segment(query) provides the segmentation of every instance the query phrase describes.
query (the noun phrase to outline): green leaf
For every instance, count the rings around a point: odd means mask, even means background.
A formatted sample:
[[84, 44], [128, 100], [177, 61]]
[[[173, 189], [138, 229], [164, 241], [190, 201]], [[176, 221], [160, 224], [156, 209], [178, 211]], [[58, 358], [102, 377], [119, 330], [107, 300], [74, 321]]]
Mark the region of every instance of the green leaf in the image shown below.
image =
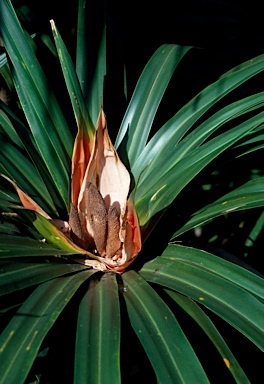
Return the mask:
[[51, 244], [56, 248], [65, 251], [65, 255], [70, 253], [75, 254], [86, 254], [86, 251], [85, 251], [74, 244], [63, 232], [58, 229], [52, 221], [47, 219], [38, 213], [34, 212], [34, 214], [27, 216], [31, 219], [34, 226], [41, 235]]
[[[4, 234], [4, 237], [11, 235], [14, 236], [14, 235], [18, 235], [21, 233], [21, 229], [16, 221], [12, 222], [9, 221], [4, 219], [1, 223], [0, 226], [0, 231], [1, 235]], [[1, 207], [3, 207], [1, 200], [0, 199]]]
[[[217, 272], [209, 270], [200, 266], [197, 258], [194, 263], [184, 261], [171, 258], [157, 257], [157, 258], [145, 264], [139, 273], [148, 281], [159, 284], [183, 294], [202, 304], [213, 311], [236, 328], [257, 345], [260, 349], [264, 350], [263, 334], [264, 330], [264, 305], [251, 293], [237, 284], [237, 275], [228, 272], [232, 264], [224, 260], [226, 267], [226, 275], [229, 276], [229, 280], [218, 275]], [[244, 286], [250, 290], [250, 278], [244, 280]], [[180, 248], [175, 248], [175, 252], [179, 249]], [[216, 257], [212, 254], [212, 258]], [[190, 254], [193, 251], [189, 250]]]
[[92, 275], [95, 271], [85, 271], [73, 275], [61, 277], [41, 284], [29, 297], [9, 323], [0, 336], [0, 344], [1, 360], [6, 362], [0, 365], [0, 383], [10, 383], [23, 384], [32, 365], [36, 357], [41, 344], [45, 336], [56, 320], [63, 309], [72, 297], [81, 284]]
[[[1, 110], [0, 111], [0, 128], [1, 132], [4, 132], [11, 139], [14, 144], [24, 150], [25, 150], [25, 147], [22, 141], [6, 113], [1, 109], [6, 109], [8, 108], [4, 106], [6, 105], [0, 101]], [[19, 125], [19, 131], [25, 131], [23, 132], [24, 134], [26, 130], [25, 127], [21, 122]], [[11, 117], [15, 117], [13, 113]], [[12, 113], [11, 111], [8, 112]]]
[[[222, 76], [215, 82], [204, 89], [188, 103], [184, 106], [168, 121], [158, 131], [149, 142], [139, 155], [136, 163], [133, 169], [133, 174], [137, 180], [145, 168], [154, 161], [159, 164], [164, 162], [163, 156], [170, 153], [174, 152], [174, 148], [176, 148], [177, 144], [199, 118], [207, 111], [218, 101], [241, 84], [263, 70], [264, 66], [264, 55], [261, 55], [234, 68]], [[240, 101], [246, 108], [247, 99]], [[264, 101], [260, 93], [261, 98], [260, 103]], [[239, 107], [236, 103], [233, 107]], [[223, 115], [223, 120], [225, 119], [225, 115]], [[233, 111], [236, 115], [236, 110]]]
[[0, 153], [0, 173], [8, 176], [12, 179], [19, 185], [22, 190], [27, 192], [31, 197], [39, 203], [44, 210], [49, 211], [56, 213], [56, 209], [50, 195], [48, 190], [43, 180], [35, 166], [33, 165], [31, 160], [17, 147], [5, 137], [0, 133], [0, 138], [2, 145]]
[[71, 254], [74, 252], [71, 249], [67, 251], [66, 249], [61, 250], [43, 242], [22, 236], [16, 236], [0, 235], [0, 258], [21, 257], [29, 256], [27, 257], [44, 256], [57, 256]]
[[237, 158], [253, 152], [254, 151], [264, 148], [264, 125], [257, 127], [245, 137], [238, 141], [234, 147], [233, 150]]
[[104, 84], [106, 73], [106, 41], [105, 8], [102, 13], [101, 5], [94, 3], [87, 3], [86, 0], [80, 0], [78, 10], [77, 40], [76, 63], [76, 70], [87, 107], [94, 125], [96, 125], [101, 105], [103, 105], [104, 89]]
[[176, 45], [169, 44], [159, 47], [147, 64], [139, 79], [123, 120], [116, 140], [115, 147], [118, 148], [123, 140], [120, 151], [128, 159], [131, 169], [144, 148], [146, 144], [153, 121], [158, 107], [169, 82], [173, 74], [175, 69], [182, 58], [191, 47], [184, 47]]
[[71, 273], [80, 271], [88, 268], [80, 264], [67, 264], [62, 261], [42, 261], [38, 262], [34, 261], [17, 261], [5, 260], [0, 262], [0, 295], [5, 295], [9, 293], [17, 291], [31, 286], [36, 285], [56, 277]]
[[[169, 157], [164, 154], [164, 164], [167, 164], [168, 171], [163, 173], [159, 178], [155, 177], [155, 180], [147, 178], [140, 184], [137, 187], [135, 191], [135, 206], [139, 217], [140, 225], [144, 225], [153, 215], [169, 205], [186, 185], [208, 164], [221, 153], [237, 142], [240, 138], [244, 136], [262, 123], [264, 118], [264, 113], [262, 112], [257, 115], [252, 117], [236, 127], [212, 139], [189, 153], [181, 160], [177, 163], [175, 159], [177, 156], [177, 149]], [[171, 168], [170, 163], [174, 164]]]
[[115, 274], [106, 273], [100, 278], [90, 280], [89, 287], [80, 304], [78, 318], [75, 357], [74, 383], [82, 384], [107, 383], [121, 383], [120, 372], [120, 316], [118, 290]]
[[[151, 148], [149, 148], [149, 152], [143, 151], [137, 162], [132, 170], [133, 175], [137, 178], [139, 177], [138, 184], [139, 185], [143, 182], [145, 178], [151, 179], [153, 176], [156, 181], [157, 179], [171, 168], [189, 153], [198, 147], [222, 126], [228, 122], [245, 114], [262, 107], [264, 103], [264, 92], [250, 96], [226, 106], [211, 116], [188, 134], [178, 143], [174, 146], [166, 147], [170, 144], [167, 140], [167, 133], [164, 132], [164, 137], [160, 141], [164, 141], [164, 149], [159, 142], [159, 149], [153, 158], [151, 156], [153, 156]], [[179, 129], [177, 125], [175, 125], [175, 132]], [[142, 169], [146, 168], [146, 171], [142, 173]], [[150, 155], [150, 160], [147, 160]], [[171, 158], [170, 162], [167, 160]]]
[[106, 25], [103, 30], [102, 36], [100, 44], [98, 51], [97, 63], [95, 72], [93, 76], [93, 80], [89, 92], [89, 96], [87, 102], [88, 109], [91, 115], [92, 120], [96, 126], [96, 123], [98, 118], [101, 105], [103, 105], [104, 88], [104, 84], [106, 73]]
[[[131, 323], [147, 354], [155, 371], [159, 383], [193, 383], [197, 382], [202, 383], [208, 383], [208, 380], [197, 358], [184, 334], [172, 313], [168, 307], [146, 281], [134, 271], [130, 271], [122, 274], [124, 284], [123, 293], [126, 302], [128, 313]], [[188, 369], [185, 368], [187, 363]]]
[[247, 239], [246, 238], [245, 245], [247, 247], [252, 247], [252, 245], [256, 242], [257, 238], [261, 235], [262, 230], [264, 227], [264, 212], [262, 212], [256, 222], [254, 226], [250, 232]]
[[[28, 179], [28, 171], [27, 173], [28, 166], [22, 161], [15, 161], [15, 168], [18, 168], [21, 175], [20, 181], [16, 180], [17, 183], [22, 187], [23, 182], [23, 189], [26, 193], [31, 194], [28, 188], [31, 183], [38, 185], [38, 189], [41, 191], [40, 195], [42, 200], [37, 202], [45, 208], [45, 204], [48, 204], [50, 208], [46, 210], [58, 215], [57, 211], [54, 205], [58, 208], [62, 209], [62, 205], [55, 187], [53, 184], [52, 179], [38, 151], [34, 140], [28, 127], [23, 124], [7, 106], [1, 103], [2, 110], [0, 112], [0, 131], [11, 140], [14, 148], [10, 148], [10, 155], [8, 159], [9, 164], [5, 169], [12, 168], [12, 164], [16, 158], [16, 155], [11, 153], [20, 149], [22, 154], [33, 164], [29, 164], [30, 168], [34, 168], [35, 176], [36, 177]], [[14, 177], [13, 172], [9, 172], [10, 176]], [[35, 200], [39, 200], [37, 196]], [[4, 138], [5, 142], [8, 139]]]
[[251, 294], [264, 301], [264, 297], [263, 278], [238, 265], [229, 262], [221, 258], [199, 249], [177, 245], [168, 245], [162, 254], [162, 257], [171, 260], [176, 260], [193, 265], [194, 265], [211, 273], [219, 276], [237, 285], [246, 290]]
[[[55, 25], [54, 21], [51, 21], [52, 30], [61, 65], [63, 72], [68, 91], [71, 101], [78, 128], [81, 129], [85, 129], [90, 137], [93, 137], [95, 133], [95, 128], [86, 107], [81, 88], [73, 65], [72, 60], [64, 43]], [[98, 100], [98, 105], [100, 105], [99, 102]], [[97, 116], [98, 118], [99, 111]]]
[[172, 291], [165, 289], [169, 296], [189, 314], [199, 325], [204, 331], [211, 340], [221, 355], [223, 359], [225, 366], [229, 369], [237, 383], [246, 383], [250, 384], [250, 382], [242, 369], [227, 345], [218, 331], [210, 319], [196, 303], [192, 300], [184, 296]]
[[207, 205], [200, 210], [194, 213], [191, 219], [178, 230], [174, 233], [172, 237], [175, 237], [195, 227], [206, 224], [206, 223], [214, 218], [228, 213], [251, 208], [259, 207], [264, 205], [264, 177], [259, 177], [248, 182], [237, 188], [231, 192], [225, 195], [211, 204]]
[[1, 31], [4, 43], [14, 67], [14, 80], [19, 97], [37, 146], [39, 152], [56, 186], [65, 205], [68, 206], [69, 174], [70, 157], [72, 151], [73, 141], [71, 133], [56, 99], [52, 91], [47, 85], [47, 80], [33, 51], [28, 43], [9, 0], [3, 0], [1, 3], [2, 19]]

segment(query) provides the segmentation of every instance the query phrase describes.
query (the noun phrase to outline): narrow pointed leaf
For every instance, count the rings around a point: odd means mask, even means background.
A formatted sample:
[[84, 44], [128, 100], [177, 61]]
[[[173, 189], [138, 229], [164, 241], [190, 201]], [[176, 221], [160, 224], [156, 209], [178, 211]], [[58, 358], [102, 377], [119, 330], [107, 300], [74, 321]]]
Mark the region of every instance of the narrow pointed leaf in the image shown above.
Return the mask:
[[106, 73], [106, 26], [104, 26], [102, 34], [101, 41], [99, 46], [96, 66], [94, 75], [93, 76], [93, 80], [89, 90], [89, 94], [87, 102], [87, 106], [92, 120], [94, 124], [96, 124], [97, 118], [100, 112], [101, 104], [104, 105], [104, 84]]
[[247, 247], [251, 247], [261, 235], [262, 231], [262, 230], [264, 227], [264, 210], [260, 215], [252, 229], [249, 234], [248, 237], [245, 242], [245, 246]]
[[[85, 104], [82, 91], [79, 82], [72, 60], [64, 43], [57, 29], [53, 20], [51, 20], [51, 25], [54, 38], [60, 61], [65, 80], [77, 123], [78, 129], [86, 130], [89, 137], [91, 141], [93, 136], [94, 136], [95, 128]], [[100, 106], [99, 100], [98, 105]], [[98, 116], [97, 114], [96, 120]]]
[[[189, 153], [198, 147], [214, 133], [226, 123], [238, 117], [240, 117], [259, 108], [263, 107], [264, 101], [264, 92], [250, 96], [244, 99], [240, 100], [225, 107], [211, 116], [205, 121], [197, 127], [193, 129], [191, 133], [187, 134], [182, 141], [181, 141], [175, 146], [171, 146], [165, 150], [161, 147], [154, 157], [147, 165], [146, 160], [146, 156], [150, 155], [145, 153], [140, 156], [138, 160], [138, 168], [137, 172], [133, 167], [132, 171], [135, 177], [139, 176], [138, 185], [139, 185], [147, 178], [157, 180], [166, 172]], [[163, 140], [166, 140], [167, 132], [164, 136]], [[179, 127], [175, 125], [175, 132]], [[142, 173], [145, 165], [146, 170]], [[244, 121], [248, 118], [244, 117]]]
[[189, 298], [172, 291], [165, 289], [169, 296], [175, 301], [197, 322], [214, 344], [223, 358], [223, 362], [228, 369], [229, 369], [237, 383], [241, 383], [250, 384], [250, 382], [234, 356], [229, 348], [216, 328], [211, 320], [195, 302]]
[[175, 69], [182, 58], [191, 47], [185, 47], [170, 44], [166, 45], [162, 45], [154, 54], [146, 66], [140, 77], [121, 125], [115, 145], [117, 149], [125, 137], [125, 139], [120, 151], [126, 153], [131, 168], [146, 145], [146, 144], [155, 114], [168, 84]]
[[234, 146], [234, 151], [237, 152], [236, 157], [240, 157], [262, 148], [264, 147], [264, 126], [259, 126], [254, 129], [251, 133], [237, 142], [236, 146]]
[[[168, 260], [162, 257], [157, 258], [145, 264], [139, 273], [148, 281], [159, 284], [183, 294], [195, 300], [213, 311], [236, 328], [252, 341], [262, 350], [264, 350], [263, 334], [264, 330], [264, 305], [254, 295], [232, 282], [200, 267], [197, 262], [192, 264], [172, 259]], [[230, 263], [226, 262], [227, 267], [226, 272], [228, 275], [228, 267]]]
[[5, 0], [1, 1], [2, 21], [1, 30], [3, 39], [11, 60], [14, 67], [14, 79], [19, 97], [37, 145], [38, 150], [44, 161], [58, 190], [66, 207], [68, 203], [68, 194], [69, 182], [68, 178], [69, 170], [69, 159], [71, 155], [73, 142], [71, 134], [57, 101], [50, 88], [47, 95], [47, 80], [34, 54], [25, 37], [11, 4], [9, 0]]
[[192, 215], [192, 218], [178, 230], [174, 233], [172, 237], [175, 237], [197, 226], [204, 225], [212, 219], [227, 213], [263, 206], [264, 204], [264, 177], [259, 177], [261, 178], [254, 179], [248, 182], [212, 203], [204, 207], [200, 210]]
[[[0, 262], [0, 295], [5, 295], [9, 293], [35, 285], [36, 285], [56, 277], [71, 273], [80, 271], [88, 268], [84, 266], [79, 264], [67, 264], [64, 262], [59, 260], [55, 262], [50, 263], [50, 261], [40, 262], [30, 261], [9, 261], [4, 260]], [[45, 255], [48, 256], [48, 253]]]
[[[1, 109], [0, 112], [0, 132], [2, 132], [6, 134], [15, 145], [24, 150], [25, 148], [23, 143], [10, 120], [6, 113]], [[3, 107], [3, 103], [1, 101], [0, 105], [2, 109]]]
[[211, 273], [219, 276], [235, 284], [248, 291], [248, 292], [261, 300], [264, 300], [263, 278], [240, 266], [229, 262], [221, 258], [199, 249], [183, 246], [169, 244], [162, 254], [163, 257], [169, 260], [177, 260], [191, 265], [195, 265]]
[[0, 383], [10, 383], [23, 384], [32, 365], [36, 357], [41, 344], [48, 331], [52, 326], [63, 309], [72, 297], [81, 284], [92, 275], [95, 271], [85, 271], [76, 274], [51, 280], [40, 285], [29, 297], [9, 323], [0, 336], [0, 344], [1, 360], [6, 363], [0, 365]]
[[69, 255], [73, 253], [73, 250], [71, 248], [67, 250], [63, 249], [58, 249], [49, 244], [45, 243], [42, 241], [36, 240], [29, 238], [20, 236], [16, 236], [12, 235], [11, 236], [5, 235], [0, 235], [0, 258], [12, 258], [21, 257], [50, 256], [54, 256]]
[[121, 382], [120, 373], [120, 316], [118, 290], [115, 274], [106, 273], [100, 280], [94, 279], [90, 281], [89, 287], [80, 304], [78, 318], [75, 357], [74, 383], [82, 384], [107, 383], [109, 382], [117, 384]]
[[142, 171], [149, 165], [157, 154], [159, 159], [163, 159], [163, 155], [171, 151], [199, 118], [207, 111], [218, 101], [241, 84], [263, 70], [264, 66], [264, 54], [257, 57], [239, 65], [226, 73], [215, 82], [207, 87], [196, 96], [188, 103], [184, 106], [167, 122], [158, 131], [149, 142], [139, 155], [133, 173], [137, 179]]
[[94, 141], [95, 127], [92, 121], [89, 113], [86, 107], [84, 98], [72, 60], [62, 39], [57, 29], [53, 20], [52, 19], [51, 25], [57, 50], [68, 91], [71, 101], [78, 129], [77, 136], [75, 140], [72, 159], [72, 174], [71, 201], [76, 207], [79, 194], [87, 165], [88, 165], [91, 155]]
[[39, 100], [39, 107], [47, 108], [46, 109], [47, 116], [50, 116], [55, 125], [55, 130], [57, 130], [63, 145], [62, 147], [69, 156], [71, 155], [72, 147], [72, 137], [66, 122], [61, 111], [58, 106], [58, 103], [51, 89], [49, 89], [48, 98], [45, 98], [47, 89], [47, 79], [30, 46], [27, 41], [14, 10], [12, 4], [9, 0], [4, 0], [1, 4], [2, 20], [1, 31], [5, 46], [16, 71], [22, 78], [25, 83], [29, 85], [29, 93], [35, 94]]
[[[0, 132], [2, 131], [3, 135], [8, 137], [13, 144], [15, 144], [10, 152], [11, 156], [8, 157], [9, 165], [4, 169], [12, 168], [11, 164], [17, 159], [17, 156], [11, 152], [14, 151], [21, 150], [21, 152], [32, 164], [29, 165], [30, 168], [34, 168], [35, 175], [34, 180], [34, 184], [40, 184], [39, 188], [42, 204], [46, 204], [45, 201], [48, 203], [52, 211], [57, 214], [57, 211], [53, 204], [55, 204], [57, 208], [62, 208], [58, 193], [52, 181], [52, 179], [39, 153], [33, 137], [28, 127], [24, 125], [8, 107], [2, 104], [1, 105], [2, 109], [0, 112]], [[21, 181], [24, 180], [23, 190], [31, 195], [27, 188], [33, 181], [33, 179], [28, 177], [28, 166], [25, 165], [23, 161], [15, 161], [15, 168], [19, 168], [21, 176], [20, 181], [16, 180], [16, 182], [22, 186]], [[9, 139], [4, 138], [5, 141]], [[45, 206], [43, 206], [44, 210]]]
[[[196, 356], [171, 311], [146, 281], [133, 271], [129, 271], [122, 275], [124, 284], [123, 295], [126, 302], [129, 317], [132, 325], [146, 352], [155, 371], [159, 383], [190, 383], [194, 382], [205, 383], [209, 382]], [[190, 367], [186, 370], [186, 364]]]
[[37, 213], [30, 215], [33, 225], [44, 238], [45, 239], [56, 248], [65, 251], [67, 255], [69, 251], [73, 254], [86, 254], [86, 251], [76, 245], [61, 231], [55, 225], [52, 221]]
[[[147, 177], [137, 188], [135, 192], [135, 205], [138, 213], [140, 224], [144, 225], [153, 215], [169, 205], [183, 188], [211, 161], [224, 151], [236, 143], [240, 138], [244, 136], [262, 123], [264, 118], [264, 113], [262, 112], [234, 128], [212, 139], [195, 150], [190, 152], [187, 156], [177, 163], [158, 179], [150, 181]], [[174, 157], [177, 157], [177, 151], [175, 150], [173, 155], [166, 159], [166, 163], [170, 162], [174, 163]]]
[[0, 154], [0, 174], [8, 175], [10, 179], [10, 177], [15, 180], [17, 184], [19, 184], [22, 189], [27, 191], [27, 193], [38, 200], [42, 205], [45, 210], [57, 212], [48, 190], [41, 177], [37, 170], [32, 163], [24, 153], [11, 142], [7, 138], [3, 137], [0, 132], [0, 138], [2, 146]]
[[93, 124], [96, 125], [97, 120], [101, 107], [104, 103], [104, 85], [106, 73], [106, 29], [105, 10], [102, 11], [101, 5], [98, 3], [88, 3], [84, 0], [80, 0], [78, 10], [77, 40], [76, 55], [76, 70], [87, 108], [90, 114]]
[[87, 94], [86, 85], [90, 81], [87, 81], [87, 70], [89, 66], [87, 62], [89, 57], [86, 53], [88, 43], [87, 42], [87, 34], [86, 27], [89, 25], [86, 21], [86, 14], [85, 10], [86, 6], [86, 0], [79, 0], [78, 5], [77, 29], [77, 33], [76, 56], [76, 71], [83, 94], [85, 98]]

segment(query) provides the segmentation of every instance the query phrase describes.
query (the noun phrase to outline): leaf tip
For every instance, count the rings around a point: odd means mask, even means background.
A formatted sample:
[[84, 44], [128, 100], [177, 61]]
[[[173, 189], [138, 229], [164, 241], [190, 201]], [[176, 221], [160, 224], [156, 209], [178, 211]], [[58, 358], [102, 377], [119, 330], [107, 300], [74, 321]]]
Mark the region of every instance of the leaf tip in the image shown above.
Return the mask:
[[54, 32], [56, 30], [55, 23], [53, 19], [50, 20], [51, 28]]

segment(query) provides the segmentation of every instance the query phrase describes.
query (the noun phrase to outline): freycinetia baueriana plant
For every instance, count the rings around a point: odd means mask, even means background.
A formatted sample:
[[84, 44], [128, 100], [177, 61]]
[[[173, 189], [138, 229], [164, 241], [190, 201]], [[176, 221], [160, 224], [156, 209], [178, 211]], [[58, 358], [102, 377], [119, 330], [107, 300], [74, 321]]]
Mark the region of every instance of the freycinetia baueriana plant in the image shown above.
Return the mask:
[[[175, 243], [175, 238], [196, 228], [207, 227], [214, 218], [264, 206], [264, 178], [260, 175], [242, 182], [235, 188], [198, 208], [193, 201], [187, 201], [188, 215], [181, 209], [185, 196], [182, 191], [193, 185], [201, 185], [202, 175], [217, 169], [217, 159], [232, 159], [263, 149], [264, 91], [219, 106], [218, 101], [264, 69], [264, 54], [252, 59], [230, 70], [200, 92], [153, 133], [151, 129], [156, 113], [175, 69], [191, 48], [174, 44], [165, 44], [156, 50], [141, 74], [116, 136], [104, 91], [108, 82], [107, 29], [104, 22], [94, 24], [102, 26], [97, 40], [97, 29], [93, 30], [97, 49], [91, 51], [86, 30], [89, 11], [84, 0], [79, 1], [75, 66], [53, 20], [51, 25], [54, 41], [47, 35], [31, 37], [22, 27], [10, 0], [2, 0], [0, 4], [1, 14], [1, 37], [6, 53], [1, 59], [1, 75], [17, 99], [11, 106], [1, 102], [0, 121], [0, 204], [1, 212], [0, 235], [0, 286], [2, 323], [0, 341], [0, 383], [24, 383], [53, 381], [76, 383], [119, 383], [128, 379], [127, 367], [136, 347], [144, 366], [151, 366], [149, 379], [161, 383], [209, 383], [212, 373], [193, 345], [182, 318], [190, 317], [207, 335], [218, 352], [225, 373], [239, 383], [250, 383], [249, 379], [213, 322], [216, 318], [228, 323], [259, 349], [264, 350], [264, 290], [263, 277], [248, 269], [198, 248]], [[43, 48], [54, 65], [54, 73], [61, 75], [51, 81], [50, 74], [38, 55]], [[168, 231], [167, 244], [160, 244], [156, 231], [160, 224]], [[58, 378], [54, 373], [58, 368], [59, 355], [64, 366]], [[48, 371], [54, 355], [56, 370]], [[175, 208], [180, 215], [175, 218]]]

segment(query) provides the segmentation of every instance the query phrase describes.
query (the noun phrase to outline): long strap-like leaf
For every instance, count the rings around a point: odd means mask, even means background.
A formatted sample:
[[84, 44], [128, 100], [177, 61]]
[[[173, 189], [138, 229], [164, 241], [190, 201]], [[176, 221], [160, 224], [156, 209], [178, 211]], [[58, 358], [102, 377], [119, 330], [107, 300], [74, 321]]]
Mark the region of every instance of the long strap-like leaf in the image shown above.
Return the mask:
[[263, 124], [264, 120], [264, 113], [262, 112], [234, 128], [216, 137], [199, 147], [195, 150], [188, 153], [182, 160], [175, 164], [175, 160], [177, 157], [177, 148], [173, 153], [168, 160], [174, 164], [173, 168], [168, 164], [169, 168], [168, 172], [164, 172], [158, 179], [151, 179], [147, 178], [136, 188], [135, 195], [135, 203], [141, 226], [144, 225], [153, 215], [169, 205], [179, 193], [192, 179], [196, 175], [208, 164], [221, 153], [236, 143], [240, 139], [257, 127]]
[[212, 203], [204, 207], [199, 211], [194, 213], [189, 221], [185, 224], [173, 234], [173, 238], [197, 226], [205, 224], [209, 221], [216, 217], [232, 212], [236, 212], [242, 210], [264, 206], [264, 177], [260, 177], [250, 181], [246, 183]]
[[[262, 92], [237, 101], [221, 109], [221, 110], [214, 114], [184, 137], [185, 138], [174, 146], [170, 145], [168, 148], [167, 134], [164, 132], [164, 146], [161, 145], [152, 159], [154, 152], [150, 149], [151, 154], [147, 154], [144, 150], [145, 156], [141, 155], [132, 172], [135, 178], [139, 177], [137, 184], [138, 186], [147, 178], [153, 180], [157, 180], [185, 156], [203, 143], [213, 134], [226, 123], [234, 119], [242, 116], [259, 108], [263, 107], [264, 101], [264, 92]], [[175, 125], [175, 134], [178, 129], [178, 125]], [[244, 120], [248, 119], [245, 115]]]
[[[215, 82], [204, 89], [188, 103], [184, 106], [168, 121], [158, 131], [151, 139], [147, 145], [138, 154], [138, 158], [136, 164], [133, 164], [134, 168], [133, 173], [136, 179], [146, 167], [154, 158], [159, 161], [163, 158], [164, 154], [170, 153], [170, 149], [176, 147], [177, 144], [199, 118], [217, 102], [230, 92], [247, 80], [264, 70], [264, 55], [261, 55], [236, 67], [222, 76]], [[246, 99], [240, 103], [247, 103]]]
[[132, 97], [123, 120], [115, 144], [117, 149], [123, 140], [121, 154], [124, 152], [124, 156], [126, 155], [131, 168], [144, 148], [148, 139], [149, 133], [158, 107], [169, 82], [173, 74], [175, 69], [182, 58], [190, 48], [170, 44], [163, 45], [156, 51], [147, 64], [139, 79]]
[[[250, 294], [250, 285], [245, 278], [244, 288], [236, 284], [236, 275], [232, 273], [231, 263], [226, 262], [226, 275], [229, 275], [229, 280], [199, 265], [199, 258], [191, 263], [181, 260], [177, 260], [177, 252], [181, 252], [175, 247], [174, 257], [167, 258], [159, 257], [145, 264], [139, 273], [147, 280], [179, 292], [191, 298], [210, 309], [218, 315], [238, 329], [258, 346], [262, 350], [264, 350], [263, 334], [264, 330], [264, 309], [263, 302], [257, 299], [254, 294]], [[188, 253], [192, 253], [191, 248]], [[212, 255], [212, 258], [216, 256]]]
[[78, 318], [75, 357], [74, 383], [78, 384], [111, 383], [119, 384], [121, 380], [120, 373], [120, 315], [118, 289], [115, 274], [105, 274], [100, 281], [96, 280], [91, 280], [89, 287], [80, 304]]
[[[171, 291], [172, 290], [165, 289], [169, 296], [189, 314], [199, 325], [204, 331], [211, 340], [223, 358], [223, 362], [228, 369], [229, 369], [237, 383], [250, 384], [250, 382], [236, 359], [209, 317], [205, 313], [195, 302], [187, 297]], [[212, 371], [214, 371], [213, 368], [212, 366]]]
[[[208, 383], [208, 380], [196, 356], [189, 343], [172, 313], [165, 303], [142, 277], [133, 271], [130, 271], [123, 274], [124, 287], [123, 292], [127, 307], [128, 313], [131, 323], [147, 354], [151, 362], [159, 383]], [[185, 368], [188, 363], [188, 369]]]
[[5, 46], [8, 52], [14, 68], [14, 79], [19, 97], [40, 154], [47, 167], [65, 205], [68, 206], [69, 186], [69, 175], [70, 159], [73, 143], [73, 139], [68, 126], [56, 99], [50, 87], [48, 87], [47, 80], [42, 69], [26, 39], [11, 4], [10, 0], [2, 0], [0, 6], [2, 15], [1, 24], [1, 32]]
[[61, 312], [81, 284], [93, 274], [94, 270], [63, 277], [57, 278], [42, 284], [35, 290], [21, 307], [0, 336], [0, 345], [1, 361], [6, 362], [0, 365], [0, 384], [10, 383], [23, 384], [32, 365], [37, 355], [40, 346], [45, 336], [54, 323]]

